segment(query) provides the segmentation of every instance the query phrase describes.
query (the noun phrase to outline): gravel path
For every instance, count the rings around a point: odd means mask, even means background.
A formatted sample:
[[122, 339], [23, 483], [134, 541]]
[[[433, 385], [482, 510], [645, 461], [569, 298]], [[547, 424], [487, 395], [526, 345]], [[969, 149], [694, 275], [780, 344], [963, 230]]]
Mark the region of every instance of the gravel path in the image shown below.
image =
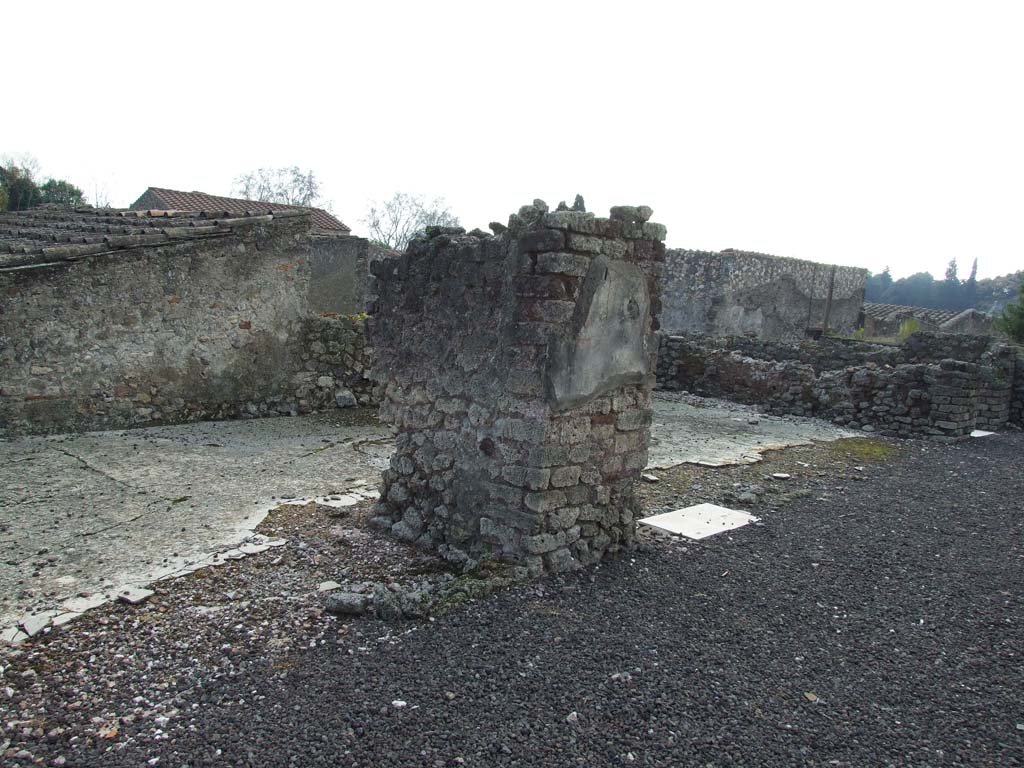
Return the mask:
[[[940, 447], [920, 443], [816, 445], [773, 453], [762, 464], [718, 469], [683, 467], [663, 472], [661, 482], [643, 487], [652, 510], [745, 494], [763, 523], [697, 542], [650, 539], [635, 556], [571, 578], [516, 588], [426, 622], [337, 621], [300, 604], [300, 613], [261, 614], [248, 624], [244, 612], [204, 623], [193, 617], [191, 639], [139, 629], [144, 640], [119, 648], [126, 675], [79, 695], [70, 693], [76, 677], [105, 646], [96, 637], [106, 622], [139, 622], [139, 609], [118, 606], [54, 632], [5, 659], [0, 708], [9, 765], [158, 766], [666, 766], [671, 765], [1024, 766], [1024, 434], [1013, 433]], [[286, 653], [270, 653], [258, 622], [288, 638]], [[772, 472], [792, 474], [791, 480], [771, 481]]]

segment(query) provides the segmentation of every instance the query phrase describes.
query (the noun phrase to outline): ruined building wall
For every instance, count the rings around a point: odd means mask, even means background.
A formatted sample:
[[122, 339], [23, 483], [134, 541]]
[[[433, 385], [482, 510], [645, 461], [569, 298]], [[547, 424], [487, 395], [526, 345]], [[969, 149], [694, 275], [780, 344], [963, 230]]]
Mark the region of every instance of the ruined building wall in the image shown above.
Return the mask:
[[352, 236], [322, 236], [314, 235], [311, 239], [311, 271], [309, 285], [309, 307], [313, 314], [331, 313], [341, 315], [365, 314], [368, 302], [372, 297], [372, 282], [369, 270], [369, 262], [391, 256], [392, 252], [378, 246], [363, 238]]
[[309, 318], [307, 292], [310, 275], [308, 221], [298, 218], [240, 229], [234, 236], [125, 251], [33, 268], [0, 271], [0, 372], [0, 434], [44, 433], [117, 428], [194, 420], [296, 413], [333, 405], [342, 386], [355, 386], [356, 396], [368, 400], [368, 388], [348, 361], [365, 360], [361, 326], [348, 319]]
[[[761, 339], [792, 340], [805, 338], [807, 328], [821, 328], [824, 319], [832, 266], [802, 260], [736, 251], [711, 252], [674, 249], [667, 251], [664, 286], [664, 309], [660, 319], [665, 332], [676, 334], [696, 333], [717, 336], [752, 334]], [[860, 268], [837, 267], [828, 328], [844, 333], [851, 333], [857, 328], [868, 272]]]
[[[826, 340], [789, 345], [749, 341], [738, 349], [733, 346], [736, 338], [718, 339], [696, 336], [662, 336], [658, 368], [659, 387], [679, 389], [763, 406], [768, 412], [822, 417], [851, 428], [903, 437], [922, 436], [942, 442], [966, 437], [975, 428], [995, 430], [1020, 421], [1013, 414], [1014, 382], [1020, 375], [1019, 362], [1010, 348], [987, 339], [983, 347], [977, 339], [919, 334], [900, 348]], [[951, 353], [966, 359], [952, 359]]]
[[1017, 347], [1015, 354], [1014, 370], [1012, 379], [1011, 402], [1009, 422], [1018, 426], [1024, 428], [1024, 351]]
[[396, 452], [385, 475], [376, 521], [401, 538], [434, 548], [453, 560], [468, 564], [486, 555], [503, 558], [532, 573], [565, 571], [631, 545], [637, 512], [632, 483], [646, 463], [656, 345], [654, 341], [665, 228], [646, 222], [650, 209], [613, 209], [613, 219], [602, 219], [578, 210], [549, 212], [541, 200], [511, 216], [508, 228], [492, 225], [498, 235], [434, 227], [401, 257], [373, 264], [379, 298], [370, 321], [370, 339], [377, 355], [373, 374], [382, 392], [381, 416], [398, 427]]

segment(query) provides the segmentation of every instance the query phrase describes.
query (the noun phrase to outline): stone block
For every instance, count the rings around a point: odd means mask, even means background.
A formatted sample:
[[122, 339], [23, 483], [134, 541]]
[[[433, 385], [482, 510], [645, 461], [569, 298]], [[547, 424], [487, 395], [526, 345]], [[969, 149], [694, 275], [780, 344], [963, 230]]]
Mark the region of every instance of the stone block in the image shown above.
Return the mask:
[[567, 466], [557, 468], [552, 471], [550, 475], [550, 483], [553, 488], [562, 488], [575, 485], [579, 482], [580, 476], [582, 469], [578, 466]]
[[565, 505], [567, 501], [565, 493], [559, 490], [550, 490], [546, 491], [527, 493], [525, 497], [525, 504], [527, 508], [535, 512], [542, 514], [546, 513]]
[[591, 258], [585, 255], [569, 253], [554, 252], [539, 254], [537, 261], [537, 272], [545, 274], [557, 274], [578, 277], [584, 277], [590, 268]]

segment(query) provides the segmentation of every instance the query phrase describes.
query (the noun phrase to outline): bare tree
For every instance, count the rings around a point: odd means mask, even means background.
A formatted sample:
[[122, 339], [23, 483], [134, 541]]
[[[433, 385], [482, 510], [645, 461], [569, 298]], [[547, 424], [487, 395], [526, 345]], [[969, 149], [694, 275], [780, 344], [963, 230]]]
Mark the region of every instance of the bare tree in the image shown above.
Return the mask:
[[246, 199], [264, 202], [272, 202], [303, 206], [312, 206], [320, 198], [320, 185], [312, 171], [302, 172], [297, 166], [272, 169], [263, 168], [238, 176], [234, 182], [233, 193]]
[[38, 183], [39, 178], [41, 174], [41, 167], [37, 158], [28, 152], [17, 152], [13, 153], [6, 153], [0, 157], [0, 166], [9, 169], [17, 169], [21, 175], [34, 183]]
[[88, 202], [95, 208], [102, 209], [110, 208], [112, 205], [108, 190], [105, 184], [94, 181], [93, 188], [93, 192]]
[[452, 214], [445, 200], [441, 196], [426, 202], [423, 197], [397, 192], [390, 200], [383, 203], [372, 202], [363, 221], [369, 232], [369, 238], [386, 247], [398, 250], [404, 250], [412, 239], [429, 226], [457, 226], [459, 222], [458, 218]]

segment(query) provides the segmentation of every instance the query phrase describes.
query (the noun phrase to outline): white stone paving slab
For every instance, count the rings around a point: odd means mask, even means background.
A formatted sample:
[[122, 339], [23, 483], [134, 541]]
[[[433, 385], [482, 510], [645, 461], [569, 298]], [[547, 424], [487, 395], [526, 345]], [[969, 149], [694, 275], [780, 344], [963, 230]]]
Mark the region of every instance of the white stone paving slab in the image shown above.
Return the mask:
[[995, 433], [991, 431], [979, 430], [976, 429], [971, 432], [970, 436], [978, 438], [979, 437], [984, 437], [989, 436], [995, 434]]
[[760, 519], [747, 513], [708, 503], [704, 503], [641, 519], [639, 523], [666, 533], [680, 535], [699, 540], [712, 535], [744, 526]]
[[154, 594], [154, 591], [129, 585], [125, 585], [117, 591], [117, 598], [122, 601], [131, 604], [138, 604], [145, 601]]

